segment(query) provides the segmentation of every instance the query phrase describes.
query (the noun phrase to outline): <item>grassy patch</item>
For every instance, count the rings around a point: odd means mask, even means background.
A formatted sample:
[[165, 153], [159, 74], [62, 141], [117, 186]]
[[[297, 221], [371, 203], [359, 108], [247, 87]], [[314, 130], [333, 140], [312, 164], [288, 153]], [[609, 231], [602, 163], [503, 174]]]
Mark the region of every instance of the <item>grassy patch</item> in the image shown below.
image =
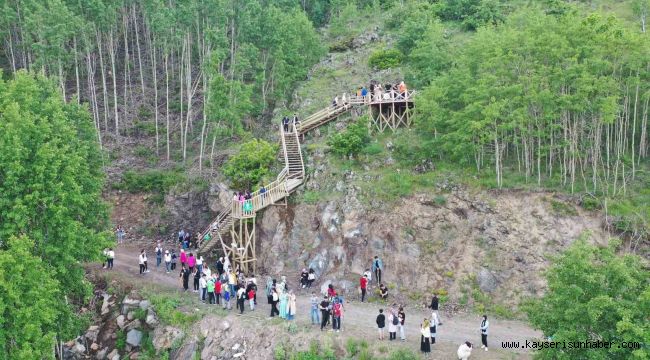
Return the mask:
[[179, 309], [181, 306], [184, 299], [179, 296], [175, 296], [163, 294], [155, 294], [151, 293], [148, 297], [155, 309], [161, 321], [166, 324], [186, 329], [200, 318], [200, 315], [195, 313], [187, 314]]
[[577, 216], [578, 213], [574, 206], [571, 204], [553, 199], [550, 199], [549, 202], [554, 213], [559, 216]]
[[149, 192], [165, 193], [174, 186], [185, 181], [185, 176], [182, 172], [174, 170], [149, 170], [137, 171], [131, 170], [124, 173], [122, 180], [118, 183], [114, 185], [114, 188], [128, 191], [132, 193]]

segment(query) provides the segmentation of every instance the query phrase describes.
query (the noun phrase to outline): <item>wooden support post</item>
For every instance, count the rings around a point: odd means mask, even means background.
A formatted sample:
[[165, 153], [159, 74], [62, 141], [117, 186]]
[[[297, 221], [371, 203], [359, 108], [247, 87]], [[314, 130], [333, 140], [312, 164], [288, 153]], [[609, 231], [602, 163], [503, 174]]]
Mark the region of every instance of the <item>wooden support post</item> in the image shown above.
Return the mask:
[[[233, 219], [233, 223], [231, 233], [232, 243], [227, 255], [232, 256], [232, 266], [239, 265], [240, 269], [248, 274], [250, 270], [255, 271], [256, 269], [255, 237], [256, 229], [255, 223], [256, 218], [254, 217]], [[253, 264], [249, 266], [250, 262]]]

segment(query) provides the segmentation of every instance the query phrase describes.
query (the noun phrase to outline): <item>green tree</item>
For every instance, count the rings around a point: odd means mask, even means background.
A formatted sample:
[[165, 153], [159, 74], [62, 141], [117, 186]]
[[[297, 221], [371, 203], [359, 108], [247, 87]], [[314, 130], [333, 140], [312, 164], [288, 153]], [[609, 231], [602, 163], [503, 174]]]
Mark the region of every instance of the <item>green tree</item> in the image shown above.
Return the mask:
[[[36, 76], [20, 71], [9, 81], [0, 80], [0, 195], [0, 239], [7, 239], [15, 235], [24, 234], [33, 240], [30, 252], [41, 259], [49, 275], [58, 282], [62, 296], [47, 295], [52, 309], [56, 310], [57, 334], [61, 339], [68, 339], [76, 334], [81, 323], [74, 313], [72, 306], [82, 304], [90, 293], [91, 287], [84, 279], [84, 270], [80, 263], [99, 259], [102, 249], [109, 244], [110, 234], [103, 231], [108, 228], [107, 208], [101, 197], [103, 182], [101, 159], [96, 140], [96, 133], [87, 110], [75, 103], [65, 104], [53, 83], [40, 76]], [[9, 244], [3, 241], [0, 245], [2, 251], [8, 250]]]
[[349, 125], [345, 131], [336, 133], [330, 136], [327, 142], [330, 147], [332, 152], [342, 157], [349, 156], [356, 156], [368, 143], [370, 139], [367, 123], [367, 118], [363, 117]]
[[11, 236], [0, 253], [0, 358], [5, 359], [27, 360], [36, 359], [54, 358], [52, 350], [56, 335], [58, 313], [57, 302], [52, 300], [61, 298], [60, 284], [51, 276], [48, 265], [39, 257], [32, 254], [34, 247], [34, 241], [25, 236], [17, 237]]
[[650, 274], [639, 256], [629, 254], [619, 255], [615, 252], [616, 242], [607, 247], [600, 247], [587, 244], [582, 238], [576, 242], [565, 252], [554, 261], [546, 276], [548, 283], [548, 291], [542, 298], [534, 300], [526, 306], [526, 312], [532, 325], [541, 330], [554, 341], [614, 341], [614, 346], [608, 349], [603, 348], [595, 349], [545, 349], [535, 352], [538, 359], [647, 359], [650, 355], [650, 349], [646, 346], [639, 349], [622, 348], [618, 346], [623, 342], [640, 342], [646, 344], [650, 343]]
[[241, 145], [239, 152], [234, 156], [229, 159], [223, 167], [223, 173], [232, 183], [236, 188], [243, 189], [251, 189], [259, 184], [269, 173], [269, 169], [271, 165], [276, 159], [277, 147], [263, 140], [258, 139], [254, 139]]

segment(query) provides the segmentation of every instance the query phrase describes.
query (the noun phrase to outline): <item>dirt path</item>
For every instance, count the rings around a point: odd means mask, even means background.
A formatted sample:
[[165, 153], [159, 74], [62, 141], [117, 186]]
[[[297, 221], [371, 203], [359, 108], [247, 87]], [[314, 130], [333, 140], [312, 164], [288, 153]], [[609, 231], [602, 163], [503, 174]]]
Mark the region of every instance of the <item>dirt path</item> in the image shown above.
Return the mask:
[[[490, 319], [490, 329], [489, 342], [491, 346], [489, 353], [476, 348], [471, 359], [516, 359], [529, 358], [531, 355], [521, 350], [501, 349], [501, 341], [516, 341], [523, 342], [527, 339], [540, 338], [541, 333], [532, 329], [526, 324], [520, 321]], [[432, 359], [450, 359], [455, 358], [455, 350], [460, 343], [467, 340], [480, 347], [479, 316], [459, 315], [450, 318], [441, 313], [443, 325], [439, 327], [437, 335], [437, 342], [432, 348]], [[149, 256], [149, 266], [150, 272], [144, 275], [139, 275], [138, 258], [139, 250], [133, 247], [121, 247], [116, 250], [114, 270], [128, 276], [148, 283], [167, 286], [181, 290], [178, 271], [167, 274], [162, 264], [159, 270], [155, 268], [155, 256]], [[342, 336], [351, 336], [377, 342], [376, 337], [375, 317], [378, 313], [379, 305], [349, 301], [345, 304], [345, 311], [342, 321]], [[430, 313], [420, 310], [406, 308], [406, 346], [414, 350], [419, 350], [419, 325], [424, 317], [429, 317]], [[310, 322], [309, 313], [309, 292], [298, 293], [297, 300], [298, 313], [296, 321], [307, 326]], [[271, 307], [264, 301], [259, 301], [260, 306], [255, 312], [248, 314], [257, 317], [261, 321], [267, 319]], [[196, 293], [187, 293], [187, 296], [197, 298]], [[388, 341], [384, 341], [384, 345], [389, 345]]]

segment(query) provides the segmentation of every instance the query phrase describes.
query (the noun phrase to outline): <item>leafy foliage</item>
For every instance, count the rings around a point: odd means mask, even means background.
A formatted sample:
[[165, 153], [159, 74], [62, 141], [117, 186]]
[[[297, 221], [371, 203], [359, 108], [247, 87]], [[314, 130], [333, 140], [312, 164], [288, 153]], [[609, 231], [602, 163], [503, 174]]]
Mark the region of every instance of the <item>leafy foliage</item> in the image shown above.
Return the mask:
[[466, 30], [475, 30], [480, 26], [484, 24], [490, 24], [495, 25], [504, 21], [504, 17], [501, 8], [503, 6], [499, 0], [443, 0], [439, 7], [439, 16], [446, 21], [459, 21]]
[[239, 153], [229, 159], [223, 168], [224, 175], [228, 177], [235, 187], [242, 189], [251, 189], [260, 183], [263, 178], [269, 174], [269, 169], [276, 157], [277, 147], [263, 140], [258, 139], [254, 139], [241, 145]]
[[402, 63], [403, 55], [399, 50], [393, 49], [388, 49], [386, 50], [379, 50], [372, 53], [369, 58], [368, 62], [369, 66], [376, 69], [383, 70], [393, 68], [398, 66]]
[[[30, 238], [0, 243], [0, 255], [7, 261], [18, 252], [21, 256], [14, 256], [21, 264], [1, 267], [9, 272], [7, 281], [2, 281], [10, 290], [9, 295], [15, 297], [21, 289], [20, 297], [4, 303], [11, 306], [3, 309], [3, 319], [14, 319], [14, 324], [4, 324], [4, 336], [0, 337], [10, 358], [25, 356], [29, 358], [52, 357], [54, 334], [65, 339], [73, 337], [84, 323], [83, 319], [74, 314], [73, 305], [83, 303], [90, 293], [90, 286], [84, 279], [83, 262], [99, 259], [102, 249], [109, 245], [110, 234], [102, 231], [107, 228], [107, 209], [101, 198], [103, 183], [100, 154], [96, 142], [96, 133], [87, 111], [75, 102], [63, 103], [60, 93], [49, 80], [20, 71], [9, 81], [0, 80], [0, 220], [0, 239], [8, 239], [17, 234], [23, 234]], [[16, 349], [16, 345], [31, 340], [35, 343], [31, 353]], [[42, 310], [43, 294], [47, 294], [48, 310]], [[17, 325], [20, 333], [6, 332]], [[39, 293], [33, 296], [26, 296], [32, 288]]]
[[60, 309], [56, 306], [52, 306], [51, 299], [61, 296], [59, 284], [48, 272], [48, 266], [38, 257], [33, 255], [34, 241], [25, 236], [18, 237], [11, 237], [6, 245], [6, 249], [0, 251], [0, 358], [7, 359], [30, 359], [51, 357], [52, 344], [55, 340], [57, 328], [56, 323]]
[[152, 192], [164, 195], [169, 189], [185, 180], [185, 176], [181, 172], [172, 170], [168, 171], [162, 170], [143, 170], [139, 171], [129, 170], [124, 173], [122, 181], [114, 186], [115, 188], [125, 190], [133, 193], [144, 192]]
[[628, 254], [620, 256], [615, 253], [614, 245], [602, 248], [590, 245], [583, 240], [579, 240], [557, 259], [547, 273], [548, 291], [541, 299], [533, 300], [526, 308], [530, 322], [555, 341], [615, 341], [616, 345], [608, 349], [603, 348], [595, 349], [544, 349], [537, 352], [537, 357], [541, 359], [616, 359], [647, 358], [650, 354], [650, 350], [646, 347], [639, 349], [617, 347], [622, 341], [650, 343], [650, 323], [647, 318], [650, 313], [650, 274], [638, 256]]
[[360, 153], [369, 142], [370, 138], [367, 126], [367, 119], [362, 117], [352, 124], [349, 125], [345, 131], [336, 133], [330, 136], [328, 140], [328, 144], [333, 152], [341, 157], [350, 156], [354, 156]]

